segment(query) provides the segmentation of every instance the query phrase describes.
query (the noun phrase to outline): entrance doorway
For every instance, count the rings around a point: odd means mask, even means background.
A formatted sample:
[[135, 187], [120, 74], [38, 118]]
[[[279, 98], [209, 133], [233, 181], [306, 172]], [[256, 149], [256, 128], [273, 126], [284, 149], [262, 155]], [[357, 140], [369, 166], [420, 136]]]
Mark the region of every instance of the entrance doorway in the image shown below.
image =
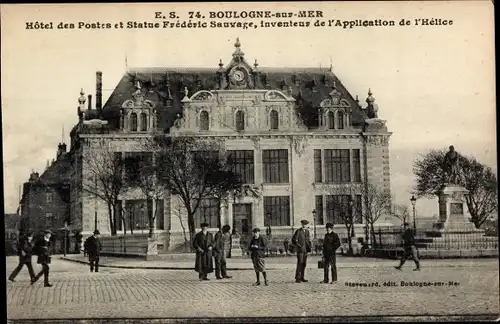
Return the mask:
[[252, 204], [248, 203], [243, 204], [233, 204], [233, 229], [237, 231], [239, 234], [246, 235], [250, 234], [252, 231]]

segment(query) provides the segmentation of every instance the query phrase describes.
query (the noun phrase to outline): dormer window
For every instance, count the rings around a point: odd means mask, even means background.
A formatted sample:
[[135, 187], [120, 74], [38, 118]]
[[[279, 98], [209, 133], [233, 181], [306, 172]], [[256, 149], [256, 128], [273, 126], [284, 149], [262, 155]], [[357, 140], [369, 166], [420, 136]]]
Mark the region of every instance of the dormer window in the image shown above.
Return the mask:
[[148, 117], [146, 113], [144, 111], [140, 116], [140, 130], [143, 131], [147, 131], [148, 129]]
[[203, 131], [208, 131], [209, 129], [209, 115], [207, 111], [202, 111], [200, 114], [200, 130]]
[[243, 131], [245, 128], [245, 119], [244, 112], [240, 110], [236, 112], [236, 130], [239, 131]]
[[138, 121], [137, 114], [135, 113], [131, 113], [130, 116], [130, 131], [135, 132], [137, 131], [138, 127]]
[[340, 129], [344, 129], [344, 113], [342, 111], [338, 111], [338, 123], [337, 128]]
[[327, 115], [327, 120], [328, 124], [327, 124], [329, 129], [335, 129], [335, 118], [334, 113], [333, 111], [329, 111]]
[[279, 126], [279, 115], [277, 111], [275, 110], [271, 110], [270, 115], [270, 129], [273, 130], [278, 130]]

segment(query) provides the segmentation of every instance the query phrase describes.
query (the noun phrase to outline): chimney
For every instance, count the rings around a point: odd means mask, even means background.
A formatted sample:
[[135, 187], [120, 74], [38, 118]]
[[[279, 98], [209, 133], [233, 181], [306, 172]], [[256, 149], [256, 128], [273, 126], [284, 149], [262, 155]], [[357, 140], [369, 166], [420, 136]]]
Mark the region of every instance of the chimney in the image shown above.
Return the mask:
[[88, 110], [91, 110], [92, 108], [92, 96], [90, 93], [88, 96]]
[[96, 109], [98, 113], [98, 115], [100, 115], [102, 108], [102, 72], [98, 71], [96, 73]]

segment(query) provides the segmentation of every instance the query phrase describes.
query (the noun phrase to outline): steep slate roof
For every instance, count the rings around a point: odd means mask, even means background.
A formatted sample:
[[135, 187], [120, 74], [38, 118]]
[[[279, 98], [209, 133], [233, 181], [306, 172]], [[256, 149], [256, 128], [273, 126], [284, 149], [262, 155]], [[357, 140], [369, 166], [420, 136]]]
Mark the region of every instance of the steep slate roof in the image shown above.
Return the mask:
[[[145, 98], [156, 103], [159, 113], [158, 126], [164, 129], [170, 128], [174, 123], [177, 113], [183, 113], [180, 102], [184, 96], [184, 88], [188, 87], [189, 95], [201, 90], [212, 90], [218, 88], [217, 74], [218, 68], [170, 68], [153, 67], [149, 68], [134, 68], [126, 72], [103, 107], [102, 119], [107, 120], [112, 128], [119, 128], [120, 108], [124, 101], [131, 99], [135, 89], [135, 82], [140, 80]], [[317, 116], [319, 104], [323, 99], [328, 98], [334, 84], [337, 89], [350, 104], [352, 108], [352, 122], [354, 126], [362, 126], [367, 117], [365, 113], [335, 75], [329, 69], [313, 68], [268, 68], [258, 67], [259, 76], [255, 89], [269, 89], [284, 90], [291, 86], [293, 96], [297, 101], [296, 110], [309, 128], [314, 128], [318, 126]], [[172, 100], [172, 106], [167, 108], [165, 104], [168, 99]]]

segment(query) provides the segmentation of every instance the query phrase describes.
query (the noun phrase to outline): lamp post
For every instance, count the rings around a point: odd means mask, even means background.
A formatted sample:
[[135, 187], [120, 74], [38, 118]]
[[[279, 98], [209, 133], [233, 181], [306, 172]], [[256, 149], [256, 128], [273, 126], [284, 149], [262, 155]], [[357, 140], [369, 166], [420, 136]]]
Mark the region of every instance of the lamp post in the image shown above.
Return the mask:
[[66, 256], [67, 252], [67, 241], [68, 225], [66, 221], [64, 224], [64, 256]]
[[413, 194], [410, 200], [411, 204], [412, 204], [413, 212], [413, 223], [414, 231], [416, 231], [416, 214], [415, 207], [417, 199], [416, 199]]
[[313, 218], [313, 227], [314, 233], [313, 231], [314, 240], [316, 240], [316, 211], [315, 208], [312, 212]]
[[95, 201], [94, 208], [95, 212], [94, 219], [94, 231], [98, 230], [97, 229], [98, 224], [97, 219], [97, 178], [95, 175], [94, 179], [95, 187]]

